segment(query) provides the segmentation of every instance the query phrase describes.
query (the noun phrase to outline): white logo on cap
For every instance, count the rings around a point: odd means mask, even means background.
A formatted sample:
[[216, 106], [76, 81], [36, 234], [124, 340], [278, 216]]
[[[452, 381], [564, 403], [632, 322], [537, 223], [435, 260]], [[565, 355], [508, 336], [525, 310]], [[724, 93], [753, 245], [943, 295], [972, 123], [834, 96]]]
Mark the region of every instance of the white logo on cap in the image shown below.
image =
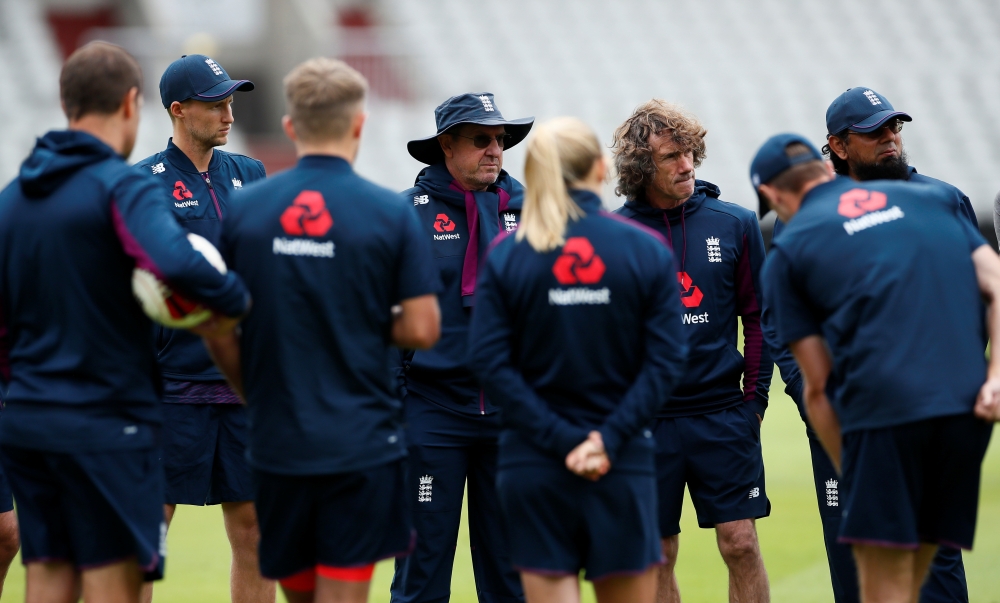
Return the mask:
[[485, 111], [489, 112], [493, 112], [495, 109], [489, 97], [485, 95], [480, 95], [479, 99], [482, 103]]
[[753, 174], [752, 177], [752, 181], [754, 188], [758, 188], [760, 185], [760, 179], [759, 174]]
[[205, 61], [212, 70], [214, 74], [218, 76], [223, 75], [223, 71], [221, 67], [213, 60], [211, 58], [207, 58]]
[[880, 105], [882, 104], [878, 97], [876, 93], [869, 89], [863, 93], [873, 106]]

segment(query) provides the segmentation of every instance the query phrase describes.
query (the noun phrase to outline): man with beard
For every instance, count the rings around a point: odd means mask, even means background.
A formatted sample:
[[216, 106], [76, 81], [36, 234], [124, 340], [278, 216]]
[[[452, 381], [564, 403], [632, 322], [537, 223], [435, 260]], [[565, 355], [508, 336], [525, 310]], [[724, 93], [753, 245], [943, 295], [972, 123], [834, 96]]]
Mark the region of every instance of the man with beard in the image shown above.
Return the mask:
[[[247, 435], [246, 410], [211, 360], [200, 338], [185, 331], [156, 327], [157, 353], [164, 389], [163, 461], [166, 478], [165, 518], [169, 526], [177, 505], [221, 505], [226, 530], [232, 550], [231, 591], [233, 602], [268, 603], [275, 601], [275, 585], [260, 576], [257, 549], [259, 538], [249, 467], [245, 459]], [[186, 55], [173, 62], [160, 78], [160, 97], [173, 125], [173, 134], [165, 150], [139, 162], [135, 169], [153, 176], [167, 192], [166, 199], [181, 226], [219, 246], [223, 219], [233, 196], [244, 186], [265, 177], [264, 164], [252, 158], [215, 149], [226, 144], [234, 120], [232, 106], [235, 92], [252, 91], [255, 85], [247, 80], [233, 80], [217, 62], [203, 55]]]
[[[900, 133], [904, 122], [913, 121], [907, 113], [896, 111], [886, 98], [869, 88], [856, 86], [846, 91], [831, 103], [827, 111], [828, 144], [822, 148], [823, 154], [829, 158], [837, 174], [858, 181], [890, 179], [937, 185], [955, 192], [954, 198], [963, 200], [960, 211], [978, 230], [978, 223], [969, 198], [953, 186], [921, 174], [908, 164]], [[849, 546], [836, 542], [842, 519], [841, 503], [848, 493], [841, 491], [839, 477], [811, 427], [807, 423], [807, 436], [809, 440], [819, 507], [824, 533], [833, 590], [837, 603], [854, 603], [859, 601], [858, 584], [855, 562]], [[920, 598], [921, 603], [968, 603], [968, 598], [964, 567], [960, 550], [942, 545], [934, 559]], [[788, 349], [778, 346], [770, 317], [770, 300], [765, 300], [764, 331], [788, 393], [796, 403], [805, 422], [801, 374]], [[778, 236], [785, 225], [776, 221], [773, 236]], [[762, 216], [767, 206], [762, 204]]]
[[415, 603], [447, 601], [466, 485], [469, 493], [468, 518], [473, 569], [480, 603], [514, 603], [525, 600], [519, 576], [513, 568], [502, 528], [495, 486], [500, 420], [498, 409], [484, 393], [472, 371], [467, 351], [469, 326], [475, 298], [477, 275], [491, 241], [499, 234], [517, 229], [523, 198], [523, 186], [502, 169], [503, 152], [523, 140], [533, 125], [533, 118], [504, 120], [492, 93], [466, 93], [447, 99], [435, 109], [436, 134], [407, 143], [408, 153], [427, 166], [418, 174], [414, 187], [402, 193], [406, 200], [413, 203], [430, 244], [444, 290], [439, 295], [441, 314], [441, 339], [431, 350], [406, 350], [402, 355], [400, 385], [405, 389], [403, 404], [409, 439], [410, 493], [416, 502], [414, 520], [418, 536], [413, 554], [397, 561], [391, 592], [392, 603]]

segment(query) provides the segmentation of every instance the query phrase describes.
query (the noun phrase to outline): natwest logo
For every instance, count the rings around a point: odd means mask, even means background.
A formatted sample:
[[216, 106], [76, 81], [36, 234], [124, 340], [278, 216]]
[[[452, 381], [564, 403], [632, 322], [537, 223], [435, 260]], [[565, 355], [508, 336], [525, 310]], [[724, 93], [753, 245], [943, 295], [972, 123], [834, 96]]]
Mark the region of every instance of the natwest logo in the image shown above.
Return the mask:
[[434, 227], [437, 232], [450, 232], [454, 230], [456, 226], [454, 222], [445, 214], [441, 213], [436, 215]]
[[324, 236], [335, 223], [326, 207], [323, 197], [319, 191], [301, 191], [294, 201], [281, 215], [280, 220], [282, 227], [287, 234], [295, 236], [300, 236], [304, 235], [314, 237]]
[[556, 260], [553, 266], [553, 273], [559, 283], [563, 285], [584, 284], [595, 284], [599, 282], [605, 273], [606, 267], [601, 258], [595, 253], [592, 245], [586, 237], [573, 237], [568, 239], [562, 250], [562, 254]]
[[186, 188], [185, 184], [181, 181], [176, 181], [174, 187], [173, 194], [174, 198], [178, 201], [183, 201], [187, 199], [191, 199], [193, 196], [191, 192]]
[[678, 272], [677, 275], [681, 290], [681, 300], [683, 305], [688, 308], [693, 308], [699, 306], [704, 296], [698, 287], [693, 285], [693, 281], [689, 275], [685, 272]]
[[840, 202], [838, 208], [838, 213], [843, 216], [853, 219], [873, 211], [879, 210], [885, 207], [887, 203], [887, 197], [884, 193], [877, 191], [871, 191], [859, 188], [856, 188], [846, 192], [840, 196]]

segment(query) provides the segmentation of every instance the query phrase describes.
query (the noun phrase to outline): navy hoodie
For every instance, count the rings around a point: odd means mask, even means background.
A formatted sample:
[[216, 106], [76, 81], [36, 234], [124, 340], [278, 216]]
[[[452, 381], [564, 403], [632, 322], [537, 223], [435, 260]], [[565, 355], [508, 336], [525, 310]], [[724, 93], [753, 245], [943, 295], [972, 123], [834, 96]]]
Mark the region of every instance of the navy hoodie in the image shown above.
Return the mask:
[[41, 138], [21, 168], [19, 177], [0, 192], [0, 315], [7, 330], [10, 382], [0, 434], [1, 444], [44, 450], [70, 452], [152, 447], [159, 419], [158, 378], [151, 324], [132, 295], [131, 274], [137, 264], [153, 272], [181, 293], [228, 316], [240, 316], [248, 309], [249, 299], [241, 280], [233, 271], [223, 276], [193, 249], [163, 200], [164, 192], [151, 177], [131, 169], [115, 151], [95, 137], [79, 131], [53, 131]]
[[[796, 405], [802, 420], [808, 424], [802, 396], [803, 384], [800, 370], [789, 348], [779, 344], [774, 324], [772, 303], [765, 296], [763, 314], [763, 333], [775, 363], [778, 367], [783, 381], [786, 385], [785, 391]], [[978, 230], [978, 220], [970, 200], [962, 191], [947, 183], [918, 173], [915, 167], [909, 166], [907, 181], [915, 183], [932, 184], [943, 187], [954, 193], [954, 197], [961, 200], [961, 214]], [[775, 240], [784, 229], [785, 224], [776, 219], [771, 240]], [[847, 178], [847, 176], [838, 176], [838, 178]]]
[[[200, 173], [191, 161], [170, 139], [166, 149], [135, 164], [136, 169], [153, 176], [165, 193], [161, 196], [183, 228], [205, 238], [218, 248], [222, 229], [221, 221], [228, 212], [227, 207], [234, 194], [245, 186], [266, 176], [263, 164], [252, 158], [215, 149], [206, 172]], [[201, 338], [185, 330], [175, 330], [156, 325], [155, 336], [161, 373], [165, 378], [184, 381], [220, 381], [224, 379], [209, 356]]]
[[592, 193], [574, 189], [572, 197], [587, 216], [567, 224], [565, 246], [542, 254], [514, 236], [506, 236], [491, 250], [479, 282], [479, 292], [470, 335], [470, 353], [488, 394], [503, 408], [499, 465], [542, 464], [563, 466], [566, 455], [594, 430], [600, 432], [613, 468], [653, 472], [653, 442], [649, 426], [681, 377], [687, 352], [674, 259], [664, 239], [653, 232], [601, 210], [601, 199]]
[[425, 167], [418, 175], [414, 187], [403, 192], [404, 197], [413, 203], [426, 236], [430, 242], [443, 289], [439, 296], [441, 312], [441, 339], [431, 350], [403, 351], [401, 384], [406, 390], [465, 414], [492, 414], [497, 410], [485, 396], [472, 372], [467, 355], [468, 329], [475, 298], [476, 276], [489, 244], [498, 234], [515, 230], [519, 220], [523, 197], [522, 185], [502, 170], [495, 184], [480, 192], [463, 191], [443, 163]]
[[[720, 188], [708, 182], [696, 180], [694, 194], [680, 206], [667, 210], [654, 208], [643, 201], [629, 200], [616, 213], [660, 232], [670, 243], [679, 267], [677, 277], [685, 310], [682, 320], [690, 347], [688, 369], [668, 404], [663, 407], [659, 416], [664, 418], [704, 414], [725, 409], [745, 402], [754, 412], [763, 417], [767, 404], [773, 364], [761, 330], [762, 297], [759, 274], [766, 254], [756, 214], [746, 208], [719, 200]], [[743, 321], [745, 358], [737, 348], [737, 316]]]

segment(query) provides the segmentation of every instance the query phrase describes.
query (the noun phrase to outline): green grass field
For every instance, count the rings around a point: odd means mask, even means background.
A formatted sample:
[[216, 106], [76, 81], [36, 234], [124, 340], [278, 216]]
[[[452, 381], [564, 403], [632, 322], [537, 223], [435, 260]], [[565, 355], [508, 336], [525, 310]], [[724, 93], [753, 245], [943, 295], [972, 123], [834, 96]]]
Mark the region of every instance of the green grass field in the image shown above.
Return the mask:
[[[781, 392], [780, 379], [775, 372], [772, 401], [763, 426], [762, 436], [766, 461], [767, 489], [772, 505], [772, 515], [758, 523], [761, 544], [772, 587], [772, 600], [778, 603], [816, 603], [833, 601], [830, 587], [804, 429], [792, 402]], [[156, 585], [156, 603], [216, 603], [228, 601], [229, 551], [219, 507], [180, 507], [169, 535], [167, 578]], [[993, 441], [986, 459], [975, 551], [965, 557], [972, 603], [1000, 603], [1000, 445]], [[727, 573], [715, 547], [714, 531], [698, 529], [689, 500], [683, 516], [678, 576], [685, 603], [726, 601]], [[460, 538], [453, 581], [453, 603], [474, 603], [476, 599], [466, 532]], [[24, 572], [18, 559], [11, 570], [1, 601], [24, 601]], [[371, 602], [388, 602], [392, 561], [379, 564], [373, 584]], [[592, 589], [585, 585], [585, 600], [593, 601]]]

